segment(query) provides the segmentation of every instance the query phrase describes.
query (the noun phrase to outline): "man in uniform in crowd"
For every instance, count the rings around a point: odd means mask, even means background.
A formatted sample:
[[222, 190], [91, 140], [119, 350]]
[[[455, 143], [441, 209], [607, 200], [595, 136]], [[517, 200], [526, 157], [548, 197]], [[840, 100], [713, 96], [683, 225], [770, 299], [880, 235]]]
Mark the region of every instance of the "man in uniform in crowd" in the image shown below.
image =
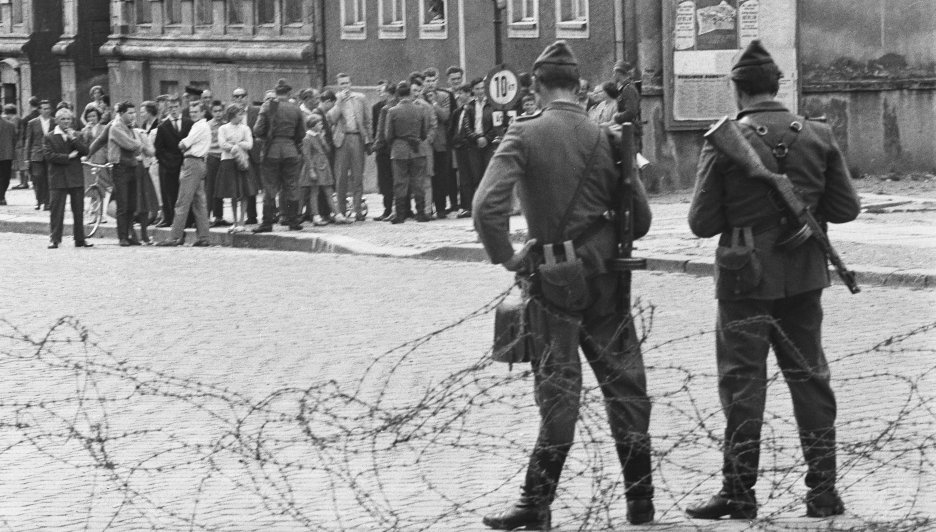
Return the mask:
[[298, 181], [301, 162], [301, 144], [306, 132], [302, 111], [289, 98], [292, 88], [281, 78], [274, 89], [275, 99], [265, 102], [253, 130], [254, 136], [264, 140], [264, 151], [261, 171], [264, 193], [263, 222], [254, 229], [254, 233], [271, 232], [276, 209], [275, 200], [280, 191], [284, 192], [279, 212], [290, 230], [301, 230], [302, 226], [298, 217], [299, 212]]
[[424, 149], [424, 143], [431, 129], [430, 115], [414, 102], [412, 91], [413, 83], [404, 80], [397, 85], [396, 92], [399, 102], [386, 112], [385, 137], [393, 167], [394, 190], [393, 197], [396, 204], [396, 214], [390, 222], [394, 224], [404, 223], [405, 219], [404, 213], [408, 210], [410, 192], [415, 198], [417, 221], [428, 221], [428, 217], [425, 213], [425, 195], [422, 181], [425, 175], [425, 168], [427, 164], [427, 155]]
[[49, 165], [50, 199], [51, 203], [50, 223], [51, 229], [49, 249], [55, 249], [61, 243], [63, 232], [64, 213], [66, 198], [70, 199], [71, 210], [73, 217], [73, 228], [74, 246], [79, 247], [92, 247], [85, 239], [83, 223], [84, 191], [84, 174], [80, 157], [88, 153], [88, 147], [72, 127], [73, 113], [67, 109], [60, 109], [55, 116], [57, 127], [43, 138], [43, 153]]
[[[726, 419], [722, 490], [707, 502], [690, 508], [685, 512], [692, 518], [717, 519], [726, 516], [737, 519], [754, 519], [758, 511], [754, 489], [758, 474], [760, 439], [768, 380], [766, 360], [771, 345], [789, 387], [806, 463], [807, 515], [814, 518], [842, 514], [845, 508], [836, 490], [835, 420], [836, 406], [828, 365], [821, 346], [822, 290], [830, 284], [825, 254], [815, 239], [806, 240], [793, 249], [778, 248], [794, 220], [778, 202], [769, 184], [749, 177], [707, 141], [700, 156], [696, 186], [689, 214], [690, 229], [703, 239], [720, 234], [719, 257], [740, 247], [757, 249], [755, 259], [763, 266], [759, 276], [754, 269], [741, 275], [716, 275], [718, 307], [716, 346], [719, 394]], [[861, 204], [852, 186], [845, 161], [828, 126], [796, 116], [774, 100], [782, 73], [758, 40], [751, 43], [731, 70], [740, 128], [765, 165], [774, 172], [785, 173], [820, 222], [843, 223], [855, 219]], [[738, 236], [746, 242], [731, 243]]]
[[457, 204], [457, 194], [450, 189], [451, 159], [450, 140], [447, 135], [449, 121], [454, 110], [454, 96], [449, 90], [438, 88], [439, 73], [437, 69], [431, 67], [424, 70], [424, 86], [423, 97], [431, 105], [437, 124], [432, 143], [433, 172], [432, 177], [432, 200], [435, 206], [436, 216], [440, 219], [447, 218], [446, 199], [451, 196], [451, 203], [453, 210]]
[[27, 123], [25, 136], [26, 148], [30, 163], [30, 178], [33, 184], [36, 200], [35, 210], [43, 209], [49, 211], [49, 192], [47, 166], [43, 154], [43, 138], [55, 127], [52, 116], [53, 109], [51, 104], [47, 99], [39, 102], [39, 115]]
[[365, 158], [371, 151], [373, 141], [371, 137], [372, 130], [370, 109], [363, 94], [351, 91], [351, 79], [347, 74], [339, 73], [336, 78], [338, 86], [337, 101], [327, 115], [330, 124], [335, 154], [334, 170], [336, 183], [337, 207], [341, 214], [347, 211], [347, 195], [350, 189], [354, 214], [353, 220], [364, 221], [365, 217], [361, 209], [361, 202], [363, 194], [363, 174]]
[[[650, 438], [648, 432], [651, 403], [647, 396], [644, 364], [630, 310], [618, 307], [619, 274], [608, 271], [605, 263], [616, 255], [618, 241], [614, 225], [603, 214], [618, 205], [619, 175], [609, 137], [577, 103], [579, 72], [577, 60], [563, 40], [548, 46], [533, 65], [534, 91], [544, 108], [540, 114], [516, 119], [506, 133], [481, 182], [473, 201], [473, 217], [476, 230], [492, 262], [517, 273], [527, 304], [526, 315], [530, 329], [530, 353], [534, 378], [534, 391], [541, 418], [539, 435], [531, 457], [519, 501], [502, 512], [484, 517], [485, 525], [501, 530], [550, 528], [550, 509], [567, 454], [573, 442], [582, 384], [582, 370], [577, 347], [582, 349], [601, 387], [617, 452], [623, 468], [628, 519], [632, 524], [649, 523], [654, 517]], [[531, 277], [548, 258], [541, 244], [552, 244], [562, 251], [569, 240], [584, 265], [583, 293], [572, 294], [586, 304], [573, 306], [548, 296]], [[508, 236], [512, 191], [517, 184], [531, 239], [516, 253]], [[633, 237], [639, 238], [649, 231], [651, 217], [646, 195], [638, 179], [634, 179]]]
[[618, 90], [617, 105], [617, 112], [613, 118], [617, 124], [630, 123], [634, 124], [634, 131], [637, 150], [641, 149], [642, 130], [640, 100], [640, 94], [633, 79], [634, 68], [628, 61], [620, 60], [613, 67], [613, 79]]
[[[232, 92], [232, 103], [240, 107], [245, 110], [246, 114], [244, 123], [252, 130], [257, 120], [259, 113], [259, 107], [249, 104], [247, 90], [238, 86]], [[249, 153], [250, 166], [248, 171], [256, 182], [260, 182], [259, 172], [261, 156], [262, 143], [254, 139], [253, 146]], [[257, 196], [247, 196], [246, 224], [255, 224], [258, 222], [257, 217]]]
[[191, 119], [181, 114], [181, 104], [179, 96], [173, 95], [167, 99], [167, 106], [168, 116], [157, 128], [154, 143], [155, 152], [159, 167], [160, 187], [162, 202], [163, 221], [156, 227], [171, 227], [174, 219], [175, 205], [178, 197], [181, 168], [183, 161], [183, 156], [178, 143], [188, 135], [193, 123]]

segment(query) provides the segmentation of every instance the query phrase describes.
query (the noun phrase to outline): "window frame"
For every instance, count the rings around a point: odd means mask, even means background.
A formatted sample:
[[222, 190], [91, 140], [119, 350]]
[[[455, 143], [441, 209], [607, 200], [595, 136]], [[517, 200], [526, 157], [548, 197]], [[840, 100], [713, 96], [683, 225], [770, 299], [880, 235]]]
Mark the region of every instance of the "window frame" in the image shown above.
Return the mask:
[[442, 0], [445, 15], [441, 22], [428, 22], [425, 20], [426, 16], [426, 0], [419, 0], [419, 39], [447, 39], [448, 35], [449, 19], [450, 13], [448, 0]]
[[584, 11], [584, 20], [580, 19], [563, 20], [562, 15], [562, 4], [564, 0], [555, 0], [556, 18], [556, 37], [563, 39], [585, 39], [589, 38], [590, 32], [590, 4], [589, 0], [565, 0], [573, 2], [580, 2]]
[[[406, 39], [406, 0], [378, 0], [378, 39]], [[387, 2], [390, 2], [391, 12], [394, 5], [398, 5], [400, 9], [400, 13], [398, 14], [399, 20], [386, 23], [384, 16], [387, 11]]]
[[[363, 0], [340, 0], [340, 22], [341, 26], [340, 39], [345, 40], [362, 40], [366, 39], [366, 21], [367, 3]], [[360, 12], [354, 23], [346, 24], [347, 16], [347, 9], [349, 2], [353, 2], [353, 6], [360, 6]]]
[[[507, 18], [508, 38], [539, 38], [540, 18], [538, 0], [507, 0]], [[528, 17], [531, 21], [526, 18], [519, 20], [515, 20], [515, 6], [518, 4], [525, 4], [532, 9], [532, 17]]]
[[285, 28], [297, 28], [304, 27], [307, 22], [307, 15], [306, 8], [303, 1], [297, 0], [299, 9], [299, 20], [292, 22], [286, 22], [286, 2], [291, 0], [280, 0], [281, 25]]

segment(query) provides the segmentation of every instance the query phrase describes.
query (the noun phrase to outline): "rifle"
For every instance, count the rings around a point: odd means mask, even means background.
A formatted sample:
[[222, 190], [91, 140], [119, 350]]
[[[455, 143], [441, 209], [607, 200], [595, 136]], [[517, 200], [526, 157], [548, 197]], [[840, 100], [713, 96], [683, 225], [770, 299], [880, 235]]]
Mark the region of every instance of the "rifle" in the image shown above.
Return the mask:
[[[621, 127], [621, 138], [617, 151], [620, 156], [617, 162], [620, 174], [619, 203], [616, 212], [616, 230], [618, 242], [616, 257], [608, 260], [607, 266], [609, 270], [618, 272], [620, 280], [619, 287], [619, 309], [629, 314], [631, 309], [631, 292], [632, 270], [646, 269], [646, 259], [632, 257], [633, 247], [633, 208], [634, 193], [633, 180], [636, 175], [636, 153], [634, 135], [635, 126], [631, 123], [624, 123]], [[626, 338], [628, 329], [624, 328], [621, 338]], [[613, 148], [615, 139], [611, 136]]]
[[767, 182], [779, 195], [787, 209], [795, 216], [801, 227], [797, 233], [803, 239], [813, 238], [818, 242], [839, 276], [852, 294], [860, 292], [854, 272], [848, 269], [832, 245], [827, 235], [804, 202], [799, 197], [795, 191], [792, 183], [786, 175], [772, 172], [765, 166], [756, 151], [744, 136], [736, 122], [725, 116], [709, 129], [704, 136], [715, 148], [739, 167], [746, 176]]

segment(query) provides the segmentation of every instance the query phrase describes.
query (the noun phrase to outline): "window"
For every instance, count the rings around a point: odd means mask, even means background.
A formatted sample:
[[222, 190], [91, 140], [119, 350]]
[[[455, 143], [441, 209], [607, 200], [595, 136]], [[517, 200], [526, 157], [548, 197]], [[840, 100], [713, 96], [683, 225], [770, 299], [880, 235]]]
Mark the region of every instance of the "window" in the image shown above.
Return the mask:
[[230, 25], [244, 25], [243, 2], [238, 1], [225, 2], [227, 10], [227, 23]]
[[362, 40], [366, 38], [365, 9], [365, 0], [340, 0], [341, 32], [341, 39]]
[[404, 0], [379, 0], [378, 5], [378, 16], [380, 23], [378, 30], [378, 37], [382, 39], [403, 39], [406, 37], [405, 16], [405, 4]]
[[195, 25], [211, 25], [213, 22], [213, 11], [212, 0], [195, 0]]
[[24, 13], [23, 15], [24, 7], [24, 0], [12, 0], [12, 24], [22, 24], [24, 21]]
[[135, 4], [136, 18], [136, 24], [152, 24], [152, 10], [151, 6], [152, 4], [150, 0], [136, 0]]
[[508, 37], [515, 38], [539, 38], [538, 0], [508, 0], [507, 4], [508, 28]]
[[167, 24], [181, 24], [182, 18], [181, 0], [166, 0], [164, 1], [166, 13], [165, 19]]
[[256, 2], [257, 8], [257, 24], [263, 25], [264, 24], [273, 24], [275, 20], [275, 0], [259, 0]]
[[589, 38], [589, 4], [588, 0], [556, 0], [556, 11], [557, 15], [556, 34], [557, 38]]
[[170, 95], [177, 94], [179, 89], [179, 83], [176, 81], [169, 81], [163, 80], [159, 82], [160, 88], [160, 94], [166, 94]]
[[420, 0], [420, 39], [446, 39], [448, 35], [447, 32], [447, 4], [448, 0]]
[[283, 0], [283, 24], [300, 24], [304, 23], [302, 0]]

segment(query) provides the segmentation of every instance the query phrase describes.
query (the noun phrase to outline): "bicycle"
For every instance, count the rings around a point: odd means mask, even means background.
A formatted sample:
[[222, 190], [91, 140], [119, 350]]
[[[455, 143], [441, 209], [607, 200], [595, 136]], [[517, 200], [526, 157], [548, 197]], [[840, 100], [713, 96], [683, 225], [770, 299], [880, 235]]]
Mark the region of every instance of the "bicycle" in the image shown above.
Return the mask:
[[86, 237], [92, 237], [97, 231], [103, 221], [105, 212], [113, 190], [113, 182], [111, 176], [111, 169], [113, 165], [109, 163], [102, 165], [85, 161], [81, 163], [91, 168], [92, 176], [94, 176], [94, 182], [86, 188], [84, 195], [84, 220]]

